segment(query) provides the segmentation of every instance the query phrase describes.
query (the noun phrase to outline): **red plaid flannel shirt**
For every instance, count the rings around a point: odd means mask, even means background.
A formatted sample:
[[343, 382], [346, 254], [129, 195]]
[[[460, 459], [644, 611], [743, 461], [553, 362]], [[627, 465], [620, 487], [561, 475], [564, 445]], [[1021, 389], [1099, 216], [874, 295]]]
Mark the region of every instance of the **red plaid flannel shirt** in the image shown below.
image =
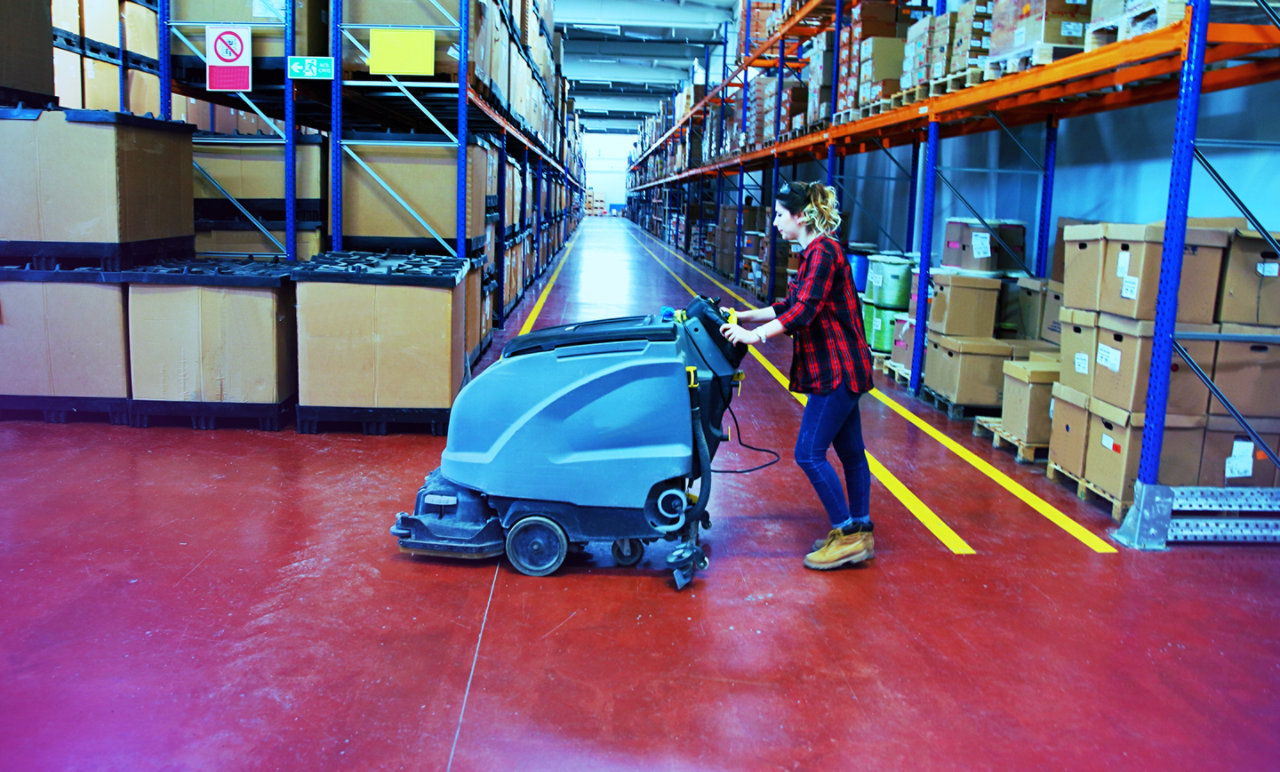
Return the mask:
[[790, 375], [790, 390], [799, 393], [827, 393], [843, 383], [856, 393], [865, 393], [873, 389], [872, 358], [863, 327], [857, 292], [846, 256], [836, 240], [824, 235], [815, 239], [802, 254], [797, 275], [789, 281], [787, 298], [773, 307], [786, 332], [793, 337], [793, 354]]

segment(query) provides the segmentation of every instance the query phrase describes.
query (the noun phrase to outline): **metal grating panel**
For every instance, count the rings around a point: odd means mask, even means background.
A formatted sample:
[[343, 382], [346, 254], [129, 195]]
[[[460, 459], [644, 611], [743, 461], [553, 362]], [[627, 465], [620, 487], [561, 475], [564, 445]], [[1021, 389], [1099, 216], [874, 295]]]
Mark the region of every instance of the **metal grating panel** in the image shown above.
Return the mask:
[[1248, 488], [1173, 487], [1172, 511], [1219, 511], [1280, 512], [1280, 488]]
[[1280, 542], [1280, 520], [1225, 518], [1174, 518], [1169, 525], [1167, 541], [1172, 542]]

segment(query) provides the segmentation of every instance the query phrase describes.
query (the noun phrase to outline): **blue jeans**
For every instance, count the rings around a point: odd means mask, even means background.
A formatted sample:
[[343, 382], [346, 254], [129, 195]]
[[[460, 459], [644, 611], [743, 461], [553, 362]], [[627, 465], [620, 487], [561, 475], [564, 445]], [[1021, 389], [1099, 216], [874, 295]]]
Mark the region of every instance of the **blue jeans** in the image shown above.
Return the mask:
[[[810, 394], [802, 418], [795, 450], [795, 462], [805, 472], [824, 506], [833, 529], [871, 523], [869, 508], [870, 476], [862, 435], [858, 402], [860, 396], [841, 384], [828, 394]], [[826, 456], [828, 447], [833, 447], [841, 462], [848, 491], [847, 502], [838, 475]]]

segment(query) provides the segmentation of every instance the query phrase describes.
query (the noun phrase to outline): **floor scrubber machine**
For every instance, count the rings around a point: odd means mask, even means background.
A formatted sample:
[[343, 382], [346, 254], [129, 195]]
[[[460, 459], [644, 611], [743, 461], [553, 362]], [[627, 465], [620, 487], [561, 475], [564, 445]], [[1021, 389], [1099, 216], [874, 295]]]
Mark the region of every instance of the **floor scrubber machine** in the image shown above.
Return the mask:
[[540, 330], [508, 341], [499, 359], [468, 384], [455, 399], [440, 468], [431, 472], [418, 492], [412, 514], [399, 512], [391, 532], [406, 553], [482, 559], [504, 554], [521, 573], [542, 577], [559, 569], [569, 552], [592, 542], [609, 541], [617, 564], [631, 567], [641, 560], [646, 545], [662, 539], [680, 542], [666, 559], [680, 590], [708, 560], [698, 541], [699, 529], [711, 526], [707, 510], [711, 487], [711, 462], [720, 443], [728, 438], [720, 423], [742, 376], [739, 366], [748, 349], [728, 342], [718, 330], [727, 319], [713, 299], [698, 296], [685, 309], [644, 316], [600, 320]]

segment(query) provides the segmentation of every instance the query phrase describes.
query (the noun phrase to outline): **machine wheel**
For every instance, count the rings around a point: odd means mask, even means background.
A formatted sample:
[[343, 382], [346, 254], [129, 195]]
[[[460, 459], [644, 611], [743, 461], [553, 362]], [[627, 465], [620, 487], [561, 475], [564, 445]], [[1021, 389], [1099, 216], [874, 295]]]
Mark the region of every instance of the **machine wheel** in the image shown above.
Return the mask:
[[632, 538], [628, 539], [619, 539], [614, 541], [611, 548], [612, 555], [617, 565], [625, 567], [635, 566], [643, 558], [644, 550], [644, 543], [639, 539]]
[[568, 550], [568, 539], [563, 529], [552, 520], [539, 516], [531, 516], [518, 521], [508, 532], [506, 539], [506, 555], [514, 567], [522, 573], [531, 576], [546, 576], [556, 571], [563, 563]]

